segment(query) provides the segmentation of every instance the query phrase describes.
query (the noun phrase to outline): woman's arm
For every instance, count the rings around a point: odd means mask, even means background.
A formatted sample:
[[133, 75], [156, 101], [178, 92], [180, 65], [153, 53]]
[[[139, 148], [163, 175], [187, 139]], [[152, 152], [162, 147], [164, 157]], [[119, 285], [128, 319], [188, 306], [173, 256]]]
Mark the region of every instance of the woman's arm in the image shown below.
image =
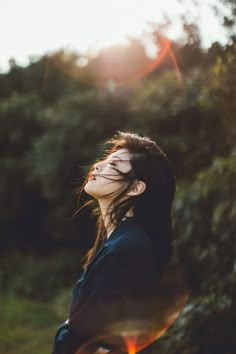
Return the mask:
[[127, 265], [122, 259], [122, 255], [118, 253], [105, 253], [101, 255], [91, 266], [79, 289], [74, 288], [71, 303], [69, 321], [69, 327], [74, 331], [85, 337], [93, 337], [104, 333], [109, 326], [123, 316], [125, 308], [126, 296], [129, 290], [130, 285], [127, 281], [127, 273], [129, 269], [125, 269]]
[[92, 264], [79, 292], [75, 290], [71, 305], [69, 323], [70, 329], [85, 338], [92, 338], [107, 335], [115, 330], [118, 331], [134, 330], [143, 325], [144, 327], [151, 326], [151, 310], [149, 298], [151, 294], [154, 281], [154, 271], [151, 267], [151, 263], [150, 254], [145, 253], [145, 250], [138, 251], [134, 249], [128, 252], [125, 251], [105, 252], [101, 254], [98, 260]]
[[[72, 294], [69, 319], [59, 327], [55, 337], [53, 350], [52, 354], [74, 354], [76, 349], [84, 344], [93, 338], [98, 336], [104, 332], [104, 326], [117, 317], [123, 307], [122, 297], [123, 287], [121, 278], [122, 278], [118, 255], [113, 254], [111, 255], [104, 255], [91, 264], [89, 271], [84, 279], [76, 283], [73, 289]], [[116, 309], [111, 310], [111, 302], [115, 304]], [[122, 304], [119, 309], [116, 307]]]
[[81, 344], [82, 341], [80, 337], [79, 337], [77, 333], [73, 333], [70, 329], [68, 324], [69, 320], [66, 321], [60, 325], [55, 336], [52, 354], [74, 354], [76, 350]]
[[58, 331], [56, 336], [53, 354], [74, 354], [75, 349], [92, 339], [103, 336], [107, 336], [113, 329], [124, 330], [129, 327], [132, 320], [140, 325], [141, 321], [146, 324], [151, 317], [151, 312], [148, 303], [148, 299], [144, 295], [148, 294], [152, 280], [150, 276], [150, 258], [144, 257], [144, 253], [137, 255], [134, 251], [128, 254], [120, 252], [106, 252], [106, 250], [100, 254], [98, 259], [89, 266], [89, 270], [82, 282], [75, 285], [73, 290], [70, 311], [69, 321], [61, 326]]

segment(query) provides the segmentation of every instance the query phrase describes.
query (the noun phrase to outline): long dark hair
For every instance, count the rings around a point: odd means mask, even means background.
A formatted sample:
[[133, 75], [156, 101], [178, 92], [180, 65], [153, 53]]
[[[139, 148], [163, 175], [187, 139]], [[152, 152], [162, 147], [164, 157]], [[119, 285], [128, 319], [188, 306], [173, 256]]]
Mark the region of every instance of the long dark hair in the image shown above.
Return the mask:
[[[114, 198], [112, 203], [109, 208], [110, 222], [117, 226], [125, 216], [128, 210], [133, 207], [134, 214], [141, 228], [147, 233], [156, 249], [158, 266], [162, 269], [169, 261], [172, 255], [173, 248], [172, 244], [173, 226], [171, 211], [172, 204], [176, 188], [176, 178], [167, 156], [161, 149], [156, 142], [152, 141], [149, 137], [142, 137], [136, 134], [128, 132], [119, 132], [111, 139], [106, 142], [112, 147], [105, 151], [105, 158], [117, 151], [124, 148], [128, 150], [131, 156], [130, 162], [132, 170], [127, 173], [123, 173], [117, 170], [124, 182], [121, 188]], [[93, 214], [97, 216], [97, 235], [93, 247], [87, 252], [84, 267], [86, 269], [97, 249], [106, 239], [106, 232], [100, 208], [97, 204], [93, 210]], [[145, 182], [146, 188], [144, 192], [137, 196], [132, 196], [124, 200], [121, 199], [137, 180]], [[86, 177], [81, 189], [83, 189], [94, 168], [92, 168]], [[89, 201], [86, 205], [91, 203]]]

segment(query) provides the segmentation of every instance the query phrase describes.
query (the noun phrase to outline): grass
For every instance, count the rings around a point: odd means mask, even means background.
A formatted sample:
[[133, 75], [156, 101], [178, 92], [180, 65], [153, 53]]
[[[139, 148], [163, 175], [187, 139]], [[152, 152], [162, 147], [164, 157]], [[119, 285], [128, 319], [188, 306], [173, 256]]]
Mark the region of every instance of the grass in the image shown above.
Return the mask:
[[78, 259], [78, 252], [61, 252], [43, 257], [35, 254], [24, 255], [17, 251], [8, 254], [6, 253], [1, 254], [0, 261], [0, 286], [3, 290], [0, 294], [1, 315], [0, 328], [0, 354], [51, 354], [55, 334], [59, 325], [68, 318], [68, 314], [71, 294], [71, 288], [81, 271]]
[[58, 318], [53, 303], [45, 303], [22, 298], [17, 298], [13, 295], [6, 294], [0, 296], [1, 306], [1, 312], [0, 331], [1, 335], [0, 350], [0, 354], [6, 353], [11, 354], [51, 354], [53, 341], [57, 328], [61, 322]]

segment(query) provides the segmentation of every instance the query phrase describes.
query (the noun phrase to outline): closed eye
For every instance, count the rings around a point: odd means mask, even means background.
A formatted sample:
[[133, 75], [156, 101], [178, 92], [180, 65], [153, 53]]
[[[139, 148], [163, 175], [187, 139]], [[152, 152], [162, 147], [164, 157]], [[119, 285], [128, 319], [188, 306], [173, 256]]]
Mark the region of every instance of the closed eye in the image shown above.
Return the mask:
[[110, 162], [108, 163], [112, 166], [116, 166], [116, 163], [112, 162]]

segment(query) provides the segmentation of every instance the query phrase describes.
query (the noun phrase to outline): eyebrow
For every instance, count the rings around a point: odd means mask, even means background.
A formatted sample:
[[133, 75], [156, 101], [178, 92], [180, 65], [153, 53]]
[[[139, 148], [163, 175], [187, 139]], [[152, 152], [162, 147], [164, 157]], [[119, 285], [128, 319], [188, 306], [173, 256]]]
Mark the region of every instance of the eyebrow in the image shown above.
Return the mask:
[[113, 159], [117, 159], [121, 161], [123, 160], [118, 156], [114, 156], [110, 158]]
[[[116, 159], [122, 162], [123, 161], [130, 161], [130, 158], [126, 157], [127, 158], [123, 158], [118, 155], [115, 155], [115, 153], [111, 153], [113, 154], [109, 154], [104, 158], [108, 160], [108, 159], [111, 160]], [[119, 155], [126, 154], [126, 152], [125, 152], [123, 152]]]
[[127, 158], [125, 159], [119, 158], [121, 157], [114, 155], [116, 156], [110, 156], [111, 161], [112, 160], [115, 159], [121, 161], [121, 162], [126, 161], [131, 161]]

